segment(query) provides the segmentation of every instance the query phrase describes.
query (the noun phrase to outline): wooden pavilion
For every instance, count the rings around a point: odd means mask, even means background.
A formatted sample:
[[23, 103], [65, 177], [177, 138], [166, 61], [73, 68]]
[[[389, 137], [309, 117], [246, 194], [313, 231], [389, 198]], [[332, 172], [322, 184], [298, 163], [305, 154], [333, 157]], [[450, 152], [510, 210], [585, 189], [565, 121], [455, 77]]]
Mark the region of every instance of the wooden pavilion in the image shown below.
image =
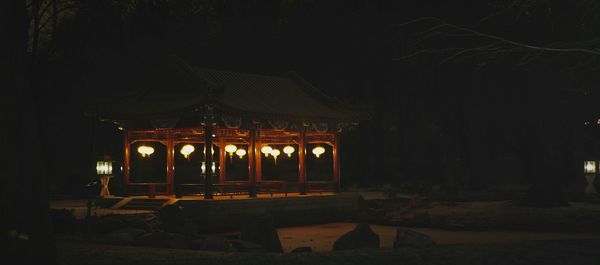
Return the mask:
[[100, 120], [109, 120], [119, 125], [124, 132], [123, 184], [128, 194], [155, 195], [200, 195], [209, 200], [215, 195], [248, 194], [251, 198], [260, 193], [306, 193], [316, 191], [340, 191], [340, 133], [349, 126], [356, 125], [365, 115], [325, 95], [292, 71], [281, 76], [268, 76], [197, 68], [191, 67], [177, 57], [170, 56], [129, 75], [127, 81], [121, 85], [138, 88], [126, 96], [98, 99], [93, 110]]

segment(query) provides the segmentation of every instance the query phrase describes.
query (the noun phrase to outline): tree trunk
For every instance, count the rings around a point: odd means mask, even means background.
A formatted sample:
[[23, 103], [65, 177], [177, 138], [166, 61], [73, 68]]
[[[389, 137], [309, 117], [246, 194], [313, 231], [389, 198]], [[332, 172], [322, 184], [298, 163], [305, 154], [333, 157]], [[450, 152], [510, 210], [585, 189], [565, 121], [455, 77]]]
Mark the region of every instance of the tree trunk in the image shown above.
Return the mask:
[[3, 127], [1, 141], [4, 152], [2, 163], [3, 176], [2, 195], [3, 222], [2, 229], [2, 235], [3, 246], [7, 246], [4, 259], [5, 264], [36, 264], [40, 259], [45, 264], [57, 264], [51, 229], [47, 188], [48, 184], [43, 164], [44, 158], [38, 125], [38, 121], [33, 87], [27, 85], [27, 48], [28, 30], [25, 1], [15, 0], [1, 1], [0, 12], [0, 33], [3, 38], [1, 50], [0, 67], [1, 80], [0, 86], [9, 91], [2, 95], [1, 113]]

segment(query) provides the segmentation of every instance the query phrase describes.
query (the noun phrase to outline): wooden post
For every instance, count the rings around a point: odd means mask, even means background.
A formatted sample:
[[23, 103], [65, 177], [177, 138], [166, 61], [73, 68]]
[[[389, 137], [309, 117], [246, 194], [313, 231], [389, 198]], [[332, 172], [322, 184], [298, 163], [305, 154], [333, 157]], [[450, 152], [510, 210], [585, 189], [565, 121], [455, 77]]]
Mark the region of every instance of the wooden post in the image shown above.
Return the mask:
[[212, 174], [212, 166], [213, 158], [211, 153], [213, 140], [212, 137], [212, 113], [207, 113], [205, 120], [204, 130], [205, 148], [205, 170], [204, 193], [204, 199], [213, 199]]
[[[262, 143], [259, 138], [258, 140], [257, 138], [255, 145], [254, 151], [255, 153], [256, 171], [255, 176], [256, 182], [258, 182], [262, 181], [262, 152], [261, 154]], [[260, 132], [257, 132], [257, 135], [260, 135]]]
[[174, 182], [174, 151], [173, 132], [169, 130], [168, 134], [167, 145], [167, 193], [170, 195], [174, 194], [175, 185]]
[[260, 156], [256, 157], [256, 129], [251, 127], [250, 132], [250, 142], [248, 148], [248, 170], [249, 170], [248, 174], [249, 180], [248, 178], [249, 184], [249, 196], [253, 198], [257, 196], [256, 184], [257, 168], [258, 168], [256, 160], [260, 160]]
[[334, 186], [335, 191], [338, 192], [340, 191], [340, 168], [339, 147], [339, 133], [334, 133], [333, 152], [333, 179], [332, 179]]
[[219, 151], [219, 163], [220, 167], [219, 180], [219, 184], [223, 184], [225, 181], [226, 172], [227, 168], [226, 164], [227, 157], [225, 149], [225, 140], [224, 138], [220, 136], [219, 139], [219, 146], [220, 144]]
[[303, 195], [307, 194], [308, 190], [306, 176], [305, 162], [306, 152], [306, 133], [305, 128], [302, 128], [299, 134], [299, 169], [299, 176], [300, 194]]
[[127, 188], [130, 183], [130, 152], [129, 135], [129, 131], [125, 129], [124, 134], [124, 151], [123, 172], [123, 183], [126, 190]]

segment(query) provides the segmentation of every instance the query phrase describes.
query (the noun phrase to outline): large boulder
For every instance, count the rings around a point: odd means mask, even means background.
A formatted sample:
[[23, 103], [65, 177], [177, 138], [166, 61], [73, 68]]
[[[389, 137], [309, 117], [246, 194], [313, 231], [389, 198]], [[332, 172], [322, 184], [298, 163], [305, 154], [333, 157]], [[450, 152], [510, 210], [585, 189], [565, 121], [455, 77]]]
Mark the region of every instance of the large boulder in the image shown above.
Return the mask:
[[78, 223], [74, 215], [73, 210], [63, 209], [50, 209], [50, 213], [54, 232], [67, 232], [65, 233], [75, 232]]
[[398, 228], [397, 231], [393, 246], [394, 248], [409, 247], [426, 247], [435, 245], [435, 242], [428, 236], [424, 234], [417, 232], [413, 230]]
[[309, 246], [305, 246], [303, 247], [299, 247], [292, 250], [291, 253], [300, 253], [313, 252], [312, 248]]
[[137, 237], [138, 237], [146, 233], [146, 231], [142, 229], [136, 228], [124, 228], [108, 233], [105, 237], [107, 243], [114, 244], [121, 244], [128, 245], [133, 243]]
[[335, 241], [333, 247], [333, 251], [345, 250], [367, 248], [380, 248], [380, 239], [378, 235], [374, 233], [368, 224], [361, 223], [356, 226], [353, 230], [343, 235]]
[[161, 209], [158, 214], [161, 223], [164, 230], [165, 231], [173, 233], [180, 233], [186, 222], [186, 219], [183, 210], [183, 208], [177, 205], [167, 205]]
[[133, 244], [137, 246], [142, 246], [163, 248], [184, 249], [189, 249], [192, 239], [188, 237], [175, 233], [159, 232], [153, 233], [148, 233], [136, 238]]
[[225, 237], [219, 236], [215, 236], [211, 235], [203, 238], [192, 240], [190, 245], [191, 249], [199, 250], [216, 251], [232, 251], [232, 245]]
[[240, 252], [256, 252], [260, 253], [267, 252], [267, 249], [266, 249], [262, 246], [253, 242], [250, 242], [242, 240], [232, 240], [231, 242], [232, 248]]
[[240, 236], [241, 240], [255, 243], [260, 245], [270, 252], [275, 252], [282, 253], [283, 249], [276, 229], [275, 228], [273, 218], [269, 215], [265, 214], [263, 215], [249, 215], [244, 217], [242, 221], [241, 235]]
[[125, 228], [135, 228], [142, 229], [146, 231], [152, 231], [152, 227], [149, 223], [153, 216], [139, 215], [107, 215], [98, 218], [91, 221], [94, 231], [101, 233], [108, 233], [119, 230]]

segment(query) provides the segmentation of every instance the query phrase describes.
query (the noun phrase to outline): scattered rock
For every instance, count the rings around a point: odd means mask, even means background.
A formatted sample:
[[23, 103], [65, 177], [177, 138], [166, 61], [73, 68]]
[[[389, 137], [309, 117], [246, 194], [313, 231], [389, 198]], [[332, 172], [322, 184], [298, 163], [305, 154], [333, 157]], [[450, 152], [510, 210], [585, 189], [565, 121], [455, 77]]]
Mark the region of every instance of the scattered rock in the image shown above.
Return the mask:
[[398, 228], [397, 231], [393, 246], [394, 248], [407, 247], [426, 247], [435, 245], [435, 242], [428, 236], [424, 234], [408, 229]]
[[101, 233], [107, 233], [119, 230], [125, 228], [135, 228], [142, 229], [146, 231], [152, 231], [153, 229], [149, 223], [153, 216], [137, 215], [108, 215], [92, 220], [91, 220], [94, 231]]
[[124, 244], [128, 245], [133, 243], [137, 237], [138, 237], [146, 233], [146, 231], [141, 229], [135, 228], [124, 228], [119, 230], [108, 233], [105, 238], [108, 243], [113, 244]]
[[50, 209], [50, 213], [54, 232], [74, 232], [77, 225], [77, 221], [74, 215], [72, 210], [62, 209]]
[[267, 249], [260, 245], [255, 243], [242, 240], [232, 240], [231, 243], [232, 247], [236, 250], [240, 252], [258, 252], [262, 253], [263, 252], [267, 252]]
[[181, 234], [192, 237], [196, 237], [198, 235], [197, 230], [197, 225], [194, 221], [193, 219], [186, 218], [184, 221], [184, 222], [183, 226], [180, 227], [179, 232]]
[[363, 223], [356, 225], [355, 229], [343, 235], [335, 241], [333, 247], [333, 251], [345, 250], [365, 248], [380, 248], [380, 240], [378, 235], [372, 231], [369, 225]]
[[231, 244], [226, 238], [218, 236], [207, 236], [209, 237], [198, 239], [192, 240], [190, 246], [191, 249], [199, 250], [216, 251], [228, 251], [232, 250]]
[[241, 240], [246, 241], [252, 242], [258, 244], [262, 246], [270, 252], [274, 252], [283, 253], [283, 248], [279, 239], [278, 233], [275, 228], [272, 216], [268, 215], [251, 215], [243, 218], [241, 233]]
[[308, 246], [303, 246], [305, 247], [299, 247], [292, 250], [291, 253], [302, 253], [311, 252], [313, 251], [312, 248]]
[[160, 210], [158, 215], [161, 222], [163, 226], [164, 231], [174, 233], [178, 233], [184, 225], [186, 220], [184, 215], [183, 208], [177, 205], [167, 205]]
[[161, 232], [157, 232], [153, 233], [148, 233], [143, 235], [139, 237], [134, 240], [133, 244], [137, 246], [142, 246], [163, 248], [184, 249], [188, 249], [191, 242], [191, 238], [178, 234], [173, 233]]

